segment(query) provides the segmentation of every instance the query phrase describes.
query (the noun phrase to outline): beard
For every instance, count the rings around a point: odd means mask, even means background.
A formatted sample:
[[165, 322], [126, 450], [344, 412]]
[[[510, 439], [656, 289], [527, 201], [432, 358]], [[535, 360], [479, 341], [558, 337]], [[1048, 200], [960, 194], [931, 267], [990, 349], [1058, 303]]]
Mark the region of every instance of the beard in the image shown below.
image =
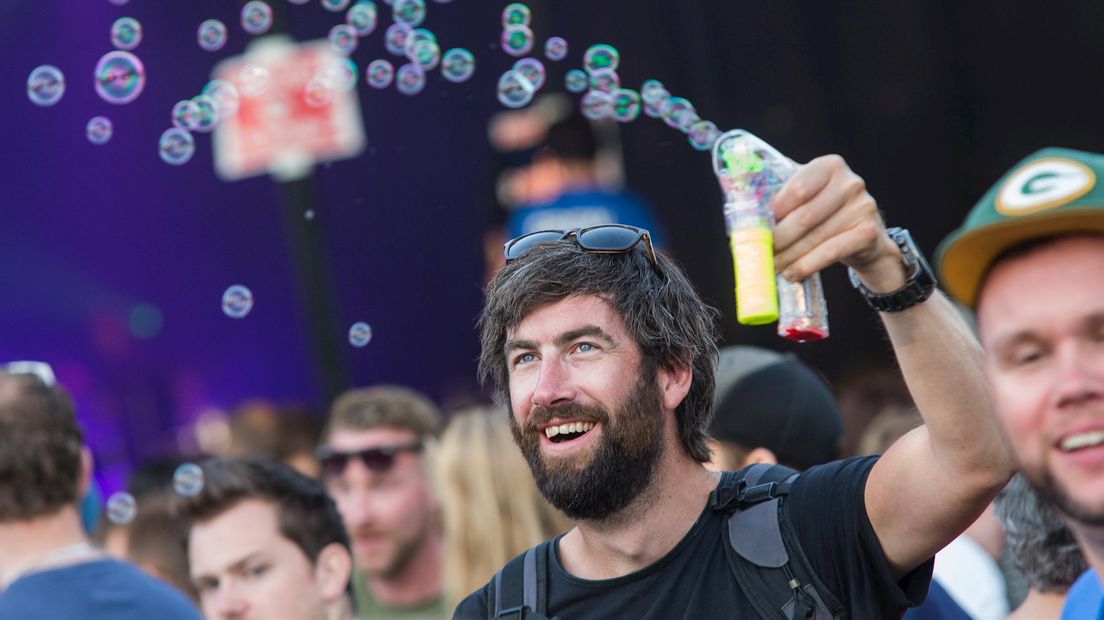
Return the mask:
[[[614, 417], [602, 406], [586, 406], [576, 403], [553, 407], [534, 407], [523, 429], [511, 410], [510, 425], [514, 438], [529, 465], [538, 489], [547, 501], [572, 520], [599, 520], [607, 518], [628, 506], [643, 490], [651, 480], [663, 449], [663, 422], [659, 391], [653, 371], [650, 377], [643, 376], [631, 393], [618, 405]], [[540, 425], [557, 418], [598, 423], [602, 430], [599, 446], [591, 454], [582, 454], [571, 457], [547, 457], [541, 453]]]
[[1040, 473], [1036, 471], [1028, 472], [1024, 470], [1023, 472], [1030, 482], [1032, 486], [1042, 498], [1056, 507], [1067, 517], [1081, 524], [1093, 527], [1104, 527], [1104, 509], [1094, 508], [1086, 505], [1075, 500], [1063, 486], [1055, 479], [1049, 471], [1044, 470]]

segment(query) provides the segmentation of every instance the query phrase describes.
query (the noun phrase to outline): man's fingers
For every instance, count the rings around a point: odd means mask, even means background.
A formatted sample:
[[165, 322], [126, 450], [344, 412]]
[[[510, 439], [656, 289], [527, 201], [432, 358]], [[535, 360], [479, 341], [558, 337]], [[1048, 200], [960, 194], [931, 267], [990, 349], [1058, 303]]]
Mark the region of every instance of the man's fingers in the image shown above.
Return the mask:
[[799, 281], [825, 268], [846, 258], [866, 251], [876, 243], [882, 229], [877, 220], [863, 219], [850, 228], [840, 232], [818, 244], [808, 252], [798, 257], [781, 269], [783, 276], [792, 281]]
[[[844, 174], [835, 174], [827, 186], [814, 197], [777, 222], [774, 232], [774, 246], [778, 254], [792, 259], [807, 252], [814, 246], [841, 230], [852, 225], [848, 220], [867, 216], [875, 211], [873, 200], [865, 191], [865, 185], [861, 178], [847, 170]], [[861, 203], [864, 198], [870, 205]]]
[[800, 167], [797, 171], [783, 186], [773, 199], [771, 207], [777, 220], [782, 220], [791, 212], [816, 196], [830, 181], [833, 175], [847, 169], [846, 162], [836, 154], [819, 157]]

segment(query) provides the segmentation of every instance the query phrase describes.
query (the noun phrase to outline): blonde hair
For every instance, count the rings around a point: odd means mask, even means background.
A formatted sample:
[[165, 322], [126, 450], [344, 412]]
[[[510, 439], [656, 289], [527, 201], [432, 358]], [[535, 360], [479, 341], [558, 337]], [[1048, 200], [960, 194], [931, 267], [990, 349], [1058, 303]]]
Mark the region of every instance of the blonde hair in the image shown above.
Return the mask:
[[484, 585], [502, 565], [531, 546], [567, 530], [572, 524], [542, 498], [537, 490], [528, 466], [512, 438], [505, 409], [487, 407], [469, 409], [454, 415], [442, 436], [434, 462], [443, 515], [445, 539], [445, 591], [449, 608], [454, 608], [463, 597]]

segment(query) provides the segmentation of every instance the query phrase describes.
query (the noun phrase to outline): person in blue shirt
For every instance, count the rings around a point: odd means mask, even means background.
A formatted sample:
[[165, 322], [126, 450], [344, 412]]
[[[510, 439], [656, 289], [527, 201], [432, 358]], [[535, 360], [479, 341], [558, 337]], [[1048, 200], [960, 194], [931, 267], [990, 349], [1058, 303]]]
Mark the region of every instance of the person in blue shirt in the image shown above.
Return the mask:
[[1094, 570], [1068, 593], [1066, 618], [1101, 618], [1102, 595], [1098, 576], [1104, 568], [1104, 184], [1104, 155], [1051, 147], [1030, 155], [1005, 174], [972, 209], [961, 226], [939, 247], [939, 268], [942, 283], [952, 296], [976, 311], [979, 337], [985, 351], [986, 369], [998, 416], [1023, 474], [1041, 496], [1058, 508]]
[[67, 618], [129, 620], [199, 620], [199, 612], [183, 594], [130, 565], [107, 557], [90, 543], [80, 517], [78, 501], [87, 491], [91, 474], [91, 457], [74, 414], [71, 400], [61, 387], [39, 374], [0, 370], [0, 617], [26, 620]]

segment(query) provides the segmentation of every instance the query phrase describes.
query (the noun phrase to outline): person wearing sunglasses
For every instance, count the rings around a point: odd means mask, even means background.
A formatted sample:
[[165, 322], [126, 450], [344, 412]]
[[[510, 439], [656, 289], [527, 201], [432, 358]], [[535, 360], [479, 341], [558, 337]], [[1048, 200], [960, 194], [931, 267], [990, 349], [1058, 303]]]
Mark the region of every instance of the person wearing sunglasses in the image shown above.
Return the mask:
[[432, 473], [424, 460], [439, 429], [442, 415], [432, 401], [411, 389], [395, 386], [377, 386], [349, 391], [335, 399], [316, 455], [321, 465], [322, 481], [338, 507], [350, 536], [356, 565], [353, 586], [360, 618], [441, 618], [447, 616], [443, 601], [443, 530], [436, 498], [431, 481]]
[[135, 620], [153, 618], [168, 620], [199, 620], [199, 611], [181, 592], [128, 564], [111, 558], [91, 544], [82, 525], [77, 502], [88, 487], [92, 473], [91, 451], [86, 447], [70, 398], [45, 365], [12, 364], [0, 368], [0, 617], [27, 620], [67, 618]]
[[903, 438], [882, 457], [863, 457], [813, 466], [780, 486], [756, 485], [757, 497], [783, 491], [781, 513], [767, 511], [740, 540], [754, 546], [782, 522], [792, 530], [814, 579], [782, 581], [793, 596], [772, 609], [747, 580], [736, 580], [727, 523], [739, 494], [710, 496], [726, 478], [702, 466], [711, 457], [705, 438], [714, 394], [716, 311], [703, 303], [679, 265], [652, 247], [648, 230], [616, 225], [536, 232], [505, 243], [505, 266], [488, 286], [481, 318], [481, 375], [510, 407], [513, 434], [543, 495], [575, 523], [575, 528], [506, 566], [536, 565], [532, 582], [517, 572], [503, 572], [461, 602], [453, 617], [670, 618], [837, 617], [891, 619], [922, 600], [928, 589], [934, 553], [967, 527], [1009, 478], [1013, 466], [993, 417], [977, 342], [955, 308], [934, 287], [930, 272], [905, 231], [887, 230], [862, 180], [837, 156], [825, 156], [802, 166], [774, 198], [776, 265], [783, 276], [796, 282], [839, 261], [851, 268], [858, 292], [877, 308], [926, 427]]

